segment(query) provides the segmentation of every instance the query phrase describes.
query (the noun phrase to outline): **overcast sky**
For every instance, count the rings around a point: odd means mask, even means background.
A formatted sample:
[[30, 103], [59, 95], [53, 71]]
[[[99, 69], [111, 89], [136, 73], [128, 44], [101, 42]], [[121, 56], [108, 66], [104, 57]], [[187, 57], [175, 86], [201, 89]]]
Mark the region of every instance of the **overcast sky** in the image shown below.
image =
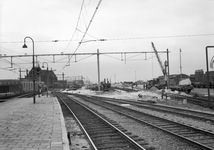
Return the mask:
[[[151, 44], [152, 41], [158, 51], [165, 51], [169, 48], [170, 74], [180, 74], [180, 61], [179, 50], [182, 50], [181, 55], [182, 73], [190, 75], [194, 73], [196, 69], [206, 69], [205, 47], [214, 45], [214, 0], [114, 0], [103, 0], [100, 5], [93, 19], [92, 17], [98, 4], [99, 0], [85, 0], [84, 5], [80, 15], [81, 6], [83, 1], [79, 0], [0, 0], [0, 54], [5, 55], [32, 54], [32, 43], [30, 39], [27, 39], [28, 49], [22, 49], [24, 37], [29, 36], [33, 38], [35, 46], [35, 54], [75, 53], [96, 53], [98, 48], [100, 53], [109, 52], [128, 52], [153, 51]], [[126, 62], [123, 55], [108, 55], [100, 55], [101, 79], [106, 78], [111, 78], [111, 81], [124, 81], [147, 80], [163, 75], [157, 60], [154, 54], [126, 54]], [[66, 76], [83, 76], [93, 81], [97, 81], [97, 57], [88, 55], [82, 56], [77, 55], [75, 63], [75, 57], [72, 58], [70, 63], [66, 66], [68, 59], [66, 56], [54, 57], [57, 63], [53, 63], [53, 57], [38, 57], [40, 65], [44, 62], [48, 62], [48, 67], [56, 70], [55, 73], [60, 75], [63, 71]], [[5, 79], [9, 78], [16, 79], [19, 77], [18, 69], [26, 70], [32, 68], [32, 58], [29, 57], [13, 58], [13, 68], [4, 60], [0, 59], [0, 79]], [[78, 45], [91, 20], [91, 24], [83, 41], [89, 40], [106, 39], [108, 41], [93, 41], [82, 43], [78, 48]], [[160, 59], [164, 62], [167, 58], [165, 53], [159, 53]], [[214, 49], [209, 49], [209, 63], [214, 54]], [[15, 69], [15, 71], [7, 71], [4, 69]], [[58, 40], [58, 42], [50, 42], [54, 40]], [[22, 77], [26, 74], [23, 72]], [[11, 61], [9, 58], [5, 60]]]

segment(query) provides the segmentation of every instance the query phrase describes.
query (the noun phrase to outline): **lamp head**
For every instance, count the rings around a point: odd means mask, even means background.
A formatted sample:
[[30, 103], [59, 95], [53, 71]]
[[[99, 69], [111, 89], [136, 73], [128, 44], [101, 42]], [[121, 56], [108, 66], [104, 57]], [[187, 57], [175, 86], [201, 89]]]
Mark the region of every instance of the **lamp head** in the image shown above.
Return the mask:
[[41, 67], [44, 68], [44, 65]]
[[24, 43], [25, 44], [21, 47], [23, 48], [27, 48], [27, 45]]

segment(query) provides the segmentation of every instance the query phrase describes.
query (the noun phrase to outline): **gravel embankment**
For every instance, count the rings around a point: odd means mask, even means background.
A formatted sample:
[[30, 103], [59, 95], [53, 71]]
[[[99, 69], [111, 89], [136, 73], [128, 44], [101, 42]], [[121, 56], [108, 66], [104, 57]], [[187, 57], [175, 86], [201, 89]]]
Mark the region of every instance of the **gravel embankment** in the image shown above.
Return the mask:
[[[168, 113], [159, 112], [148, 109], [136, 107], [131, 105], [122, 105], [125, 106], [131, 109], [137, 110], [141, 112], [149, 114], [160, 117], [160, 118], [164, 118], [172, 121], [178, 122], [183, 124], [190, 125], [197, 128], [209, 131], [210, 132], [214, 132], [214, 125], [210, 122], [206, 122], [198, 120], [196, 120], [189, 118], [185, 118], [178, 116]], [[111, 103], [116, 104], [118, 103], [111, 102]]]
[[100, 113], [117, 122], [123, 127], [135, 135], [137, 135], [142, 138], [149, 143], [149, 145], [154, 147], [158, 150], [190, 150], [195, 149], [194, 147], [190, 146], [189, 147], [187, 143], [181, 141], [180, 139], [170, 135], [171, 134], [166, 134], [166, 133], [151, 127], [147, 125], [143, 125], [131, 119], [129, 119], [116, 113], [95, 105], [88, 102], [83, 101], [78, 98], [77, 99], [79, 100]]

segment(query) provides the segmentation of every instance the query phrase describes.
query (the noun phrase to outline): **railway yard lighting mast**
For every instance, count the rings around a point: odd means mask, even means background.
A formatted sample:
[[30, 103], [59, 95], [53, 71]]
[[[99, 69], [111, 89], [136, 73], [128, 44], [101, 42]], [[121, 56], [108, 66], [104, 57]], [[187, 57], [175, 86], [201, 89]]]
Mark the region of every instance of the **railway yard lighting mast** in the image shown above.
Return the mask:
[[32, 68], [33, 72], [33, 103], [36, 103], [35, 92], [35, 69], [34, 71], [35, 67], [34, 53], [34, 40], [30, 37], [28, 36], [24, 38], [24, 46], [23, 44], [22, 48], [27, 48], [26, 41], [27, 37], [28, 38], [32, 40], [33, 50], [33, 63], [32, 61], [33, 65], [33, 70]]

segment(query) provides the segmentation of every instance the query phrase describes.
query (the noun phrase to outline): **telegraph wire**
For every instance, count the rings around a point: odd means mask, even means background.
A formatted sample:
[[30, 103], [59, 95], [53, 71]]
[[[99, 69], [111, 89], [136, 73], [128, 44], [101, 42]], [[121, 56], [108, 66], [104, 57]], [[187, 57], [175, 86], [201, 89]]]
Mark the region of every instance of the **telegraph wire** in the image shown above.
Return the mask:
[[[211, 34], [197, 34], [181, 35], [170, 35], [156, 36], [140, 37], [136, 37], [120, 38], [107, 38], [103, 41], [115, 41], [130, 40], [137, 40], [146, 39], [165, 38], [176, 38], [189, 37], [193, 37], [208, 36], [213, 36], [214, 34], [214, 33], [209, 33]], [[38, 41], [34, 41], [35, 43], [38, 42], [60, 42], [75, 41], [80, 43], [81, 40], [79, 39], [72, 40], [74, 38], [69, 39], [71, 40], [51, 40]], [[9, 42], [0, 42], [1, 43], [23, 43], [23, 41], [11, 41]], [[75, 32], [77, 31], [84, 32], [82, 31], [77, 28], [76, 27]], [[85, 35], [88, 35], [94, 38], [99, 39], [88, 34]], [[31, 41], [27, 41], [25, 42], [29, 42]], [[65, 48], [64, 52], [66, 50]]]
[[199, 36], [213, 36], [214, 34], [214, 33], [210, 33], [212, 34], [198, 34], [184, 35], [173, 35], [159, 36], [144, 37], [140, 37], [126, 38], [114, 38], [106, 39], [106, 41], [112, 41], [115, 40], [113, 41], [124, 40], [134, 40], [147, 39], [162, 38], [173, 38], [188, 37], [192, 37], [196, 36], [194, 37]]

